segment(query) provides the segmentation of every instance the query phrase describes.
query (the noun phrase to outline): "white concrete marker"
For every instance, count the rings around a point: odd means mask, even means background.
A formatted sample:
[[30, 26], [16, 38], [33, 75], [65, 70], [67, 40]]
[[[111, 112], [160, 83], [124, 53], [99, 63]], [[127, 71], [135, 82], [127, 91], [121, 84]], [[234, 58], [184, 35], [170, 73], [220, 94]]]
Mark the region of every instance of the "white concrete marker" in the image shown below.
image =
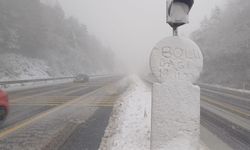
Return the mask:
[[154, 83], [153, 87], [152, 116], [151, 150], [199, 150], [200, 117], [200, 87], [192, 85], [199, 77], [203, 64], [203, 56], [198, 46], [192, 41], [188, 39], [177, 37], [168, 37], [159, 42], [154, 48], [151, 55], [151, 61], [150, 63], [152, 72], [159, 82], [160, 83]]

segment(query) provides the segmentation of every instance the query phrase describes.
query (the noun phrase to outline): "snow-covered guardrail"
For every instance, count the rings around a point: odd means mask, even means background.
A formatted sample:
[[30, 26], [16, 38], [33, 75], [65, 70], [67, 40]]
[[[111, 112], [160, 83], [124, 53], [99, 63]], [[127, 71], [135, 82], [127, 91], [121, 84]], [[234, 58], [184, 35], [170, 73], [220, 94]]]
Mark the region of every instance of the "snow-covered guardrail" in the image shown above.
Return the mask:
[[[50, 78], [36, 79], [20, 80], [4, 81], [0, 81], [0, 86], [4, 87], [5, 88], [9, 85], [19, 84], [34, 83], [42, 82], [53, 81], [67, 80], [72, 79], [72, 80], [75, 79], [75, 76], [70, 76], [72, 77], [66, 77]], [[105, 74], [107, 75], [87, 75], [91, 78], [100, 77], [108, 77], [113, 75], [109, 75]]]
[[24, 80], [9, 81], [4, 81], [0, 82], [0, 85], [5, 85], [14, 84], [18, 84], [22, 83], [20, 84], [25, 83], [35, 82], [48, 81], [57, 80], [72, 79], [76, 77], [61, 77], [59, 78], [53, 78], [39, 79]]
[[212, 84], [202, 83], [198, 83], [196, 84], [203, 88], [207, 88], [211, 89], [210, 88], [212, 89], [222, 91], [220, 90], [231, 92], [237, 92], [246, 93], [250, 94], [250, 90], [243, 89], [239, 89], [227, 87], [220, 85]]
[[66, 80], [70, 79], [74, 79], [76, 77], [59, 77], [57, 78], [49, 78], [37, 79], [21, 80], [4, 81], [0, 81], [0, 86], [5, 87], [3, 88], [7, 88], [9, 85], [20, 84], [35, 83], [41, 82], [54, 81]]

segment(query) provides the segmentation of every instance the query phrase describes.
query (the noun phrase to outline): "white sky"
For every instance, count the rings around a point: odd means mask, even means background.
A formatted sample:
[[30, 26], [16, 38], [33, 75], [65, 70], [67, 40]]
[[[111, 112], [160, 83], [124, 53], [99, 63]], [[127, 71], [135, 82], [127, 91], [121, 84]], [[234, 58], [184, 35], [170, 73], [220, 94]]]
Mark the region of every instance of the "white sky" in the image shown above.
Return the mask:
[[[87, 26], [89, 32], [97, 37], [103, 44], [112, 48], [118, 59], [123, 61], [131, 67], [138, 69], [138, 67], [148, 67], [149, 54], [156, 43], [164, 37], [169, 36], [172, 34], [171, 28], [165, 23], [166, 5], [166, 0], [59, 0], [62, 6], [68, 15], [76, 17], [79, 21]], [[200, 23], [205, 16], [209, 16], [212, 9], [216, 6], [224, 6], [226, 0], [195, 0], [195, 4], [190, 14], [190, 24], [181, 27], [180, 34], [187, 37], [192, 31], [198, 28]]]

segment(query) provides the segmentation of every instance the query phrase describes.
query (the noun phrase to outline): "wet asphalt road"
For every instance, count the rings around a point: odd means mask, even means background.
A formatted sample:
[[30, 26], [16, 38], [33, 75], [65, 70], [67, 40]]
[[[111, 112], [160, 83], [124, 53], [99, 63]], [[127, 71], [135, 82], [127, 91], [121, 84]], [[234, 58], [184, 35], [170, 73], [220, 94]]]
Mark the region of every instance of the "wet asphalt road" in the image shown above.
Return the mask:
[[[4, 123], [0, 127], [0, 138], [6, 137], [5, 133], [11, 132], [20, 124], [27, 122], [30, 118], [34, 117], [39, 116], [39, 114], [74, 100], [88, 93], [104, 86], [110, 83], [116, 82], [121, 77], [107, 77], [103, 78], [99, 78], [93, 79], [86, 83], [67, 83], [36, 88], [17, 91], [9, 92], [10, 111], [8, 116]], [[60, 146], [60, 149], [65, 149], [69, 150], [80, 149], [93, 150], [98, 149], [101, 139], [104, 134], [105, 129], [108, 123], [109, 116], [112, 111], [112, 104], [108, 102], [108, 106], [101, 104], [103, 103], [93, 105], [90, 107], [98, 107], [98, 108], [94, 115], [87, 122], [80, 125], [76, 129], [70, 136], [64, 144]]]
[[[236, 150], [250, 150], [250, 125], [249, 120], [250, 112], [250, 94], [242, 93], [234, 91], [225, 90], [202, 86], [201, 91], [201, 124], [221, 139], [231, 147]], [[118, 78], [96, 78], [87, 83], [68, 83], [50, 86], [46, 87], [42, 87], [11, 92], [9, 93], [10, 103], [10, 112], [8, 117], [4, 124], [0, 128], [0, 139], [1, 137], [1, 132], [10, 130], [11, 131], [15, 126], [24, 122], [30, 118], [40, 114], [60, 105], [64, 104], [103, 86], [111, 82], [114, 82]], [[76, 129], [60, 147], [59, 149], [66, 150], [97, 150], [98, 148], [105, 129], [107, 125], [110, 114], [112, 111], [112, 105], [104, 107], [99, 106], [95, 106], [99, 108], [91, 118], [83, 124], [79, 125]]]
[[102, 79], [98, 79], [91, 81], [87, 83], [70, 83], [55, 85], [47, 87], [43, 87], [31, 89], [26, 89], [22, 91], [15, 91], [8, 93], [9, 97], [10, 109], [9, 114], [6, 120], [3, 125], [1, 125], [0, 129], [3, 129], [8, 127], [19, 122], [36, 115], [44, 111], [46, 111], [54, 107], [58, 106], [75, 99], [83, 95], [103, 86], [112, 81], [112, 79], [107, 80], [106, 78]]
[[73, 133], [69, 138], [59, 149], [62, 150], [98, 150], [102, 138], [104, 134], [104, 132], [108, 124], [109, 118], [112, 111], [112, 107], [108, 107], [110, 108], [99, 108], [91, 118], [85, 123], [80, 125]]
[[206, 87], [202, 86], [201, 91], [201, 124], [210, 131], [221, 139], [226, 143], [233, 149], [238, 150], [250, 150], [250, 94], [242, 93], [240, 92], [216, 88]]
[[[30, 91], [27, 90], [23, 91], [18, 91], [17, 93], [13, 92], [9, 93], [10, 110], [7, 118], [3, 125], [1, 125], [0, 129], [3, 129], [11, 126], [31, 117], [55, 107], [65, 103], [74, 99], [82, 95], [94, 90], [98, 88], [98, 86], [90, 87], [88, 87], [77, 85], [73, 83], [69, 83], [67, 84], [60, 85], [56, 85], [49, 87], [45, 87], [34, 89], [30, 89]], [[71, 92], [73, 92], [69, 94], [64, 94], [67, 90]], [[65, 98], [61, 101], [57, 100], [63, 97]]]

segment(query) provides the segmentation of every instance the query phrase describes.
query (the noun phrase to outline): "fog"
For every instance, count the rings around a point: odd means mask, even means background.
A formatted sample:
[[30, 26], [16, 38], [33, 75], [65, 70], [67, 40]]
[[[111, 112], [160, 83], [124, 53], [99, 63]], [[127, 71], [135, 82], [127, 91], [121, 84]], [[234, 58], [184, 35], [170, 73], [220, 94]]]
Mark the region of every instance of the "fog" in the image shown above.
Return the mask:
[[[107, 0], [103, 1], [99, 0], [76, 0], [72, 1], [66, 0], [59, 0], [67, 16], [74, 16], [83, 24], [87, 25], [88, 31], [102, 41], [104, 45], [112, 48], [117, 59], [127, 66], [131, 70], [143, 70], [148, 69], [148, 63], [150, 52], [153, 46], [161, 39], [172, 34], [171, 28], [165, 23], [165, 13], [166, 11], [165, 0]], [[190, 24], [181, 27], [180, 31], [180, 35], [187, 36], [193, 31], [199, 28], [200, 23], [205, 16], [209, 17], [212, 10], [215, 6], [221, 7], [225, 6], [225, 0], [196, 0], [193, 8], [190, 14]]]

